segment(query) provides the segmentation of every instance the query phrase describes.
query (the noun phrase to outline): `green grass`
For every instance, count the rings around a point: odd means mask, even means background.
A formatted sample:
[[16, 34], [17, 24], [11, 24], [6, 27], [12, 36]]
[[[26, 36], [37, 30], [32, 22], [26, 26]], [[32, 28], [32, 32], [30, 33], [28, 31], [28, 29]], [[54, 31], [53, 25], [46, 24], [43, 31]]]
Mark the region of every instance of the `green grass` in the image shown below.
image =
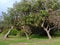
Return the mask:
[[60, 45], [60, 37], [57, 37], [50, 40], [47, 39], [49, 38], [33, 38], [29, 40], [28, 40], [25, 38], [12, 37], [11, 37], [7, 39], [3, 39], [3, 37], [4, 36], [0, 35], [0, 45]]

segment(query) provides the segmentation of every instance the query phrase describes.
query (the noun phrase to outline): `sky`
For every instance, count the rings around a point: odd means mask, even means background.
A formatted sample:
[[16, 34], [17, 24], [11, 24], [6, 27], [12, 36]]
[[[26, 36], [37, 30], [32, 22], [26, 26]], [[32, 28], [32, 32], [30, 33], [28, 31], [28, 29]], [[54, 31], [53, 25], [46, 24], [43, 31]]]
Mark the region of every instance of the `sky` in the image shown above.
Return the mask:
[[6, 12], [8, 8], [13, 6], [13, 3], [15, 3], [15, 1], [20, 2], [22, 0], [0, 0], [0, 16], [2, 16], [2, 11], [5, 12]]

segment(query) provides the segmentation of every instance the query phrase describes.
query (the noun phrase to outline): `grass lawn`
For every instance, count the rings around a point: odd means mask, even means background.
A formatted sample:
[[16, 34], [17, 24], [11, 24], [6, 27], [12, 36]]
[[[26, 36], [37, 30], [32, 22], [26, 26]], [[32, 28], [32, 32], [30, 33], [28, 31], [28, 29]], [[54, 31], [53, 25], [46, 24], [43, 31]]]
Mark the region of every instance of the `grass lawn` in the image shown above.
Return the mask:
[[7, 39], [3, 39], [3, 36], [0, 35], [0, 45], [60, 45], [60, 37], [54, 38], [50, 40], [49, 40], [46, 38], [33, 38], [29, 40], [26, 40], [26, 38], [18, 38], [14, 37], [16, 38], [12, 37]]

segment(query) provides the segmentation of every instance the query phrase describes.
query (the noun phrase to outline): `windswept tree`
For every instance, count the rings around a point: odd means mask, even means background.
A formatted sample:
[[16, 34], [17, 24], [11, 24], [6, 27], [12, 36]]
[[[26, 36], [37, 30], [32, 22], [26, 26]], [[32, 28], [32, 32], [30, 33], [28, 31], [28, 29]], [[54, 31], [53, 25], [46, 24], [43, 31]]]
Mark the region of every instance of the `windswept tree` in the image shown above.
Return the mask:
[[[10, 24], [8, 25], [15, 27], [20, 27], [20, 29], [23, 29], [25, 34], [26, 34], [27, 39], [29, 39], [29, 37], [31, 33], [31, 29], [30, 25], [36, 27], [42, 27], [43, 29], [46, 33], [49, 39], [51, 39], [52, 38], [50, 34], [50, 31], [52, 31], [53, 27], [54, 29], [57, 23], [53, 23], [56, 21], [53, 19], [55, 21], [51, 21], [53, 20], [50, 18], [54, 15], [57, 15], [58, 14], [59, 16], [58, 12], [56, 12], [56, 14], [54, 12], [55, 11], [59, 10], [60, 8], [59, 9], [60, 3], [60, 2], [59, 2], [56, 0], [48, 0], [50, 1], [44, 0], [22, 0], [22, 1], [17, 3], [17, 2], [12, 6], [14, 7], [9, 9], [7, 14], [6, 15], [8, 16], [4, 16], [4, 20], [6, 20], [5, 17], [7, 18], [6, 24]], [[56, 17], [55, 19], [57, 19]], [[57, 22], [58, 22], [58, 21], [57, 20]], [[11, 27], [11, 29], [12, 29], [12, 28]], [[10, 31], [9, 30], [9, 32], [10, 32]], [[33, 33], [33, 32], [32, 31], [32, 33]], [[6, 37], [6, 36], [5, 35], [5, 37]], [[51, 15], [52, 15], [52, 16], [51, 16]]]

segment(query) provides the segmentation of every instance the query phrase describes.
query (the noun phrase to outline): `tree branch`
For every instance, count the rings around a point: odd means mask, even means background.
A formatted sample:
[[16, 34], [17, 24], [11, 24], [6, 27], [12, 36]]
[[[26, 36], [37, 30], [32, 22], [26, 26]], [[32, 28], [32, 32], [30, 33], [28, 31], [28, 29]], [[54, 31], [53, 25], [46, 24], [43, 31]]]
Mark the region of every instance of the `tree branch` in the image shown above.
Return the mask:
[[41, 26], [42, 27], [44, 27], [44, 21]]
[[49, 31], [53, 29], [54, 27], [55, 29], [55, 26], [51, 28], [49, 28]]

